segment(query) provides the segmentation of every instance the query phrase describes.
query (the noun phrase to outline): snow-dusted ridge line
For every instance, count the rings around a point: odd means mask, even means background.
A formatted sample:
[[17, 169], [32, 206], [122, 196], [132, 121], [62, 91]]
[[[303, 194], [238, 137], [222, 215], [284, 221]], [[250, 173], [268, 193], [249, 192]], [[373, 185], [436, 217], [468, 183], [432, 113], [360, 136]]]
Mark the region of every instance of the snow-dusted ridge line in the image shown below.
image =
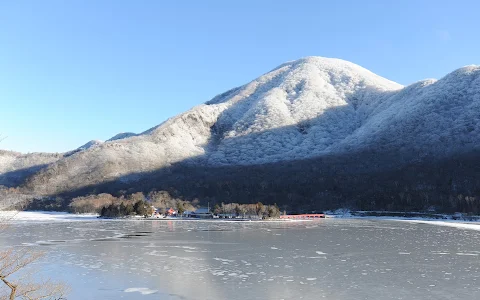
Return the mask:
[[123, 132], [118, 134], [117, 134], [106, 141], [107, 142], [118, 140], [119, 140], [135, 136], [137, 136], [137, 134], [136, 133], [128, 132]]

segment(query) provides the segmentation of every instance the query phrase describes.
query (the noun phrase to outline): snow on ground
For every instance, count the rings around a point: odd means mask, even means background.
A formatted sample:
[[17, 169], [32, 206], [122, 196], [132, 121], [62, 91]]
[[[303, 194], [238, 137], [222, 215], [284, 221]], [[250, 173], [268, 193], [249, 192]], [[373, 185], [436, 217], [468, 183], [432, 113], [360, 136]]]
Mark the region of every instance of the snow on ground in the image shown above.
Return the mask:
[[[447, 220], [443, 220], [439, 221], [438, 219], [420, 217], [404, 217], [382, 216], [356, 216], [352, 214], [349, 210], [343, 209], [339, 209], [334, 211], [327, 211], [325, 215], [326, 218], [358, 219], [384, 220], [405, 222], [421, 224], [428, 224], [432, 225], [453, 227], [463, 229], [476, 230], [480, 231], [480, 222], [467, 221], [457, 220], [448, 220], [452, 216], [446, 215], [444, 216]], [[418, 213], [419, 215], [422, 213]]]
[[64, 212], [38, 211], [22, 211], [18, 212], [12, 211], [0, 211], [0, 219], [11, 219], [11, 221], [16, 222], [64, 222], [79, 221], [96, 220], [99, 215], [91, 214], [72, 214]]
[[157, 293], [158, 291], [159, 290], [154, 290], [147, 288], [129, 288], [125, 290], [124, 291], [124, 292], [129, 293], [133, 292], [137, 292], [143, 295], [147, 295]]
[[[333, 211], [326, 211], [326, 218], [349, 218], [358, 219], [387, 220], [409, 222], [409, 223], [426, 224], [441, 226], [453, 227], [463, 229], [476, 230], [480, 231], [480, 222], [471, 221], [453, 220], [448, 220], [453, 216], [444, 215], [445, 220], [440, 220], [432, 218], [420, 217], [422, 216], [416, 217], [376, 216], [357, 216], [353, 214], [348, 210], [344, 209], [340, 209]], [[410, 213], [420, 215], [423, 213]], [[461, 217], [461, 214], [456, 216]]]
[[338, 210], [330, 211], [325, 211], [325, 217], [328, 218], [349, 218], [354, 217], [348, 209], [336, 209]]
[[407, 222], [411, 223], [426, 224], [441, 226], [455, 227], [456, 228], [474, 230], [480, 231], [480, 222], [455, 221], [446, 220], [442, 221], [435, 220], [407, 219], [398, 219], [392, 218], [392, 220], [399, 221]]

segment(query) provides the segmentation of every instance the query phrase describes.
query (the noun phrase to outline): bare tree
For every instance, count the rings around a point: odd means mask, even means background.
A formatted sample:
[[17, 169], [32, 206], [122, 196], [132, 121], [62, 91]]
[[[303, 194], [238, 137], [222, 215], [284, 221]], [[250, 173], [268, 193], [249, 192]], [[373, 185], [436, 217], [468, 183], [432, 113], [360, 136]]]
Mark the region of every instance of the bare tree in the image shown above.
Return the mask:
[[0, 232], [4, 231], [7, 227], [8, 222], [15, 217], [16, 213], [17, 212], [9, 211], [3, 211], [4, 207], [0, 202]]
[[[17, 249], [13, 248], [9, 248], [5, 250], [0, 250], [0, 280], [3, 285], [0, 289], [0, 299], [7, 299], [11, 300], [16, 299], [35, 300], [46, 299], [44, 300], [62, 299], [68, 292], [68, 287], [63, 283], [46, 280], [35, 280], [35, 272], [28, 272], [28, 266], [39, 259], [44, 256], [44, 252], [34, 251], [25, 247]], [[0, 215], [0, 231], [4, 231], [7, 227], [8, 223], [16, 214], [12, 212], [2, 212]]]
[[[40, 280], [35, 278], [35, 272], [28, 272], [31, 264], [44, 256], [44, 252], [34, 251], [25, 247], [20, 248], [8, 248], [5, 250], [0, 250], [0, 285], [0, 299], [7, 299], [11, 300], [15, 299], [36, 300], [42, 299], [47, 300], [60, 299], [68, 293], [68, 288], [65, 284], [48, 280]], [[9, 223], [15, 216], [17, 212], [3, 211], [0, 204], [0, 232], [5, 231]]]

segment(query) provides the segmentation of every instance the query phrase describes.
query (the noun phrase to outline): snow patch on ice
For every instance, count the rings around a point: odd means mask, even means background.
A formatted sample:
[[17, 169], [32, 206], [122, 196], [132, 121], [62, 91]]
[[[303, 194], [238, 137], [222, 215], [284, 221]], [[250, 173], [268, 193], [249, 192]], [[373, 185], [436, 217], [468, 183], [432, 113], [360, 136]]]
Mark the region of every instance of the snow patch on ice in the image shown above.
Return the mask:
[[83, 221], [98, 220], [98, 215], [94, 214], [73, 214], [62, 212], [40, 211], [22, 211], [18, 212], [6, 211], [0, 211], [0, 218], [7, 216], [13, 216], [12, 221], [21, 223], [26, 222], [30, 223], [33, 222], [64, 222]]
[[462, 229], [475, 230], [480, 231], [480, 223], [469, 222], [455, 221], [448, 221], [426, 220], [410, 220], [398, 219], [392, 218], [392, 220], [407, 222], [412, 223], [422, 224], [426, 224], [451, 227]]
[[158, 290], [155, 290], [147, 288], [128, 288], [124, 290], [124, 292], [129, 293], [133, 292], [137, 292], [143, 295], [147, 295], [154, 294], [158, 292]]
[[219, 258], [215, 257], [217, 258], [213, 258], [214, 260], [224, 262], [232, 262], [236, 261], [234, 260]]

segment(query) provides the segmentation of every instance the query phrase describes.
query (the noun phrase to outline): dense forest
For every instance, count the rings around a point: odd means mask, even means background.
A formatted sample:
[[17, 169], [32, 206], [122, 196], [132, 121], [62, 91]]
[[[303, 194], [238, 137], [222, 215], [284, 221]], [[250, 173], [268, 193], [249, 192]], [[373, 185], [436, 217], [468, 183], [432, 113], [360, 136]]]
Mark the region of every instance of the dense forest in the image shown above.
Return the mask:
[[448, 213], [458, 212], [476, 214], [480, 214], [480, 153], [471, 153], [440, 160], [435, 160], [425, 157], [416, 161], [410, 159], [400, 167], [395, 167], [393, 162], [398, 162], [400, 154], [383, 154], [371, 152], [340, 157], [336, 156], [305, 160], [250, 166], [203, 167], [185, 162], [155, 172], [136, 174], [138, 180], [126, 182], [122, 179], [89, 187], [74, 191], [42, 198], [32, 202], [28, 208], [45, 208], [66, 210], [74, 198], [84, 195], [95, 195], [106, 192], [116, 197], [124, 197], [139, 192], [148, 197], [154, 193], [165, 192], [177, 199], [194, 202], [198, 205], [228, 203], [251, 204], [259, 202], [278, 205], [281, 211], [292, 213], [319, 211], [340, 208], [357, 210], [420, 211], [432, 211]]

